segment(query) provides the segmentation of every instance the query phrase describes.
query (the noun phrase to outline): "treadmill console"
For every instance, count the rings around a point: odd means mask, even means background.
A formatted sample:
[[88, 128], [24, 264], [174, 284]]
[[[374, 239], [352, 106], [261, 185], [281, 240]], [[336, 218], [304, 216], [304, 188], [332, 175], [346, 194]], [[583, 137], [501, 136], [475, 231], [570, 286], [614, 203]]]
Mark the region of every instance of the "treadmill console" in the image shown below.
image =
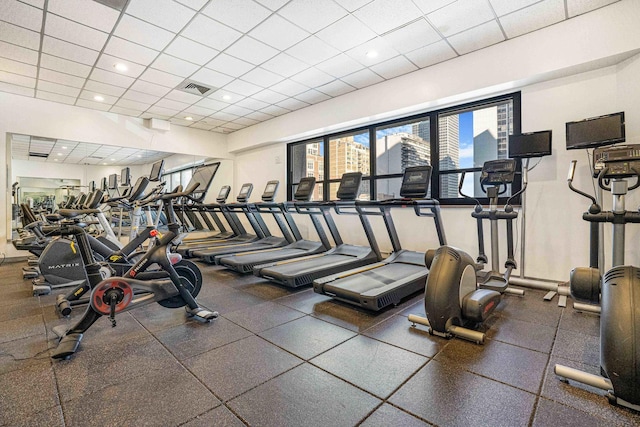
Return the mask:
[[593, 153], [594, 169], [594, 177], [597, 177], [602, 169], [609, 168], [604, 178], [619, 178], [633, 176], [640, 172], [640, 144], [633, 144], [631, 145], [625, 145], [610, 147], [604, 147], [596, 148]]
[[342, 176], [339, 187], [337, 191], [337, 198], [340, 200], [354, 200], [358, 197], [362, 176], [362, 172], [351, 172], [349, 173], [344, 173]]
[[245, 203], [248, 201], [251, 194], [253, 188], [253, 184], [249, 183], [245, 183], [247, 184], [243, 184], [237, 197], [237, 202], [241, 203]]
[[277, 180], [273, 180], [267, 182], [265, 189], [262, 196], [262, 201], [265, 202], [272, 202], [274, 199], [279, 185], [279, 181]]
[[484, 185], [504, 185], [513, 183], [515, 177], [516, 167], [516, 161], [512, 159], [501, 159], [484, 162], [480, 178], [480, 183]]
[[400, 196], [403, 198], [417, 199], [426, 197], [429, 187], [432, 169], [431, 166], [426, 165], [424, 166], [419, 166], [409, 167], [405, 169], [400, 190]]
[[218, 203], [225, 203], [229, 195], [231, 190], [231, 186], [222, 186], [216, 199], [217, 204]]
[[316, 180], [315, 177], [302, 177], [296, 189], [295, 193], [293, 197], [295, 201], [309, 201], [313, 192], [315, 185]]

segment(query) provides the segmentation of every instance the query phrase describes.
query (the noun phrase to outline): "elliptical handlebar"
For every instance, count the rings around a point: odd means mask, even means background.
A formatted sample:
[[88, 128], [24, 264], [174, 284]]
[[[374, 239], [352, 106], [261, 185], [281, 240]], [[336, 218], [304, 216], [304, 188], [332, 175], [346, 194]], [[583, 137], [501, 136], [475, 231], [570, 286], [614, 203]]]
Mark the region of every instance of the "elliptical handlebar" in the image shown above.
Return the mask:
[[[462, 196], [467, 199], [473, 200], [476, 202], [476, 206], [482, 206], [480, 202], [477, 198], [469, 196], [463, 193], [462, 189], [464, 181], [466, 175], [466, 171], [461, 172], [461, 176], [458, 187], [458, 193]], [[484, 191], [484, 186], [483, 189]]]
[[[598, 183], [599, 187], [606, 191], [611, 191], [611, 186], [607, 186], [604, 182], [605, 178], [608, 175], [610, 168], [608, 167], [603, 168], [598, 175]], [[640, 173], [635, 168], [631, 167], [630, 169], [633, 173], [630, 175], [636, 177], [636, 183], [628, 188], [627, 191], [630, 191], [640, 187]]]
[[572, 160], [570, 166], [569, 172], [567, 180], [569, 188], [574, 192], [587, 198], [591, 201], [593, 205], [598, 205], [595, 197], [589, 194], [575, 188], [572, 183], [574, 177], [577, 160]]

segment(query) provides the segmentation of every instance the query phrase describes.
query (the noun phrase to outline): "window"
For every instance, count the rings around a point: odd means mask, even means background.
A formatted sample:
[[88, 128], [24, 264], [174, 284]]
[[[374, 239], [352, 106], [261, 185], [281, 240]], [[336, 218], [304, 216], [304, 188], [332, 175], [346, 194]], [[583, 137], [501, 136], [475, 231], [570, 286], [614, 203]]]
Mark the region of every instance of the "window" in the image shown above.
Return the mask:
[[[433, 170], [429, 196], [436, 198], [443, 204], [463, 204], [476, 203], [458, 195], [458, 186], [461, 175], [465, 171], [464, 193], [485, 203], [487, 200], [477, 180], [484, 161], [508, 157], [508, 135], [520, 132], [520, 93], [514, 93], [499, 97], [368, 126], [319, 138], [288, 144], [288, 193], [289, 199], [302, 176], [315, 176], [318, 183], [314, 200], [334, 200], [339, 180], [343, 173], [358, 171], [363, 173], [360, 199], [374, 199], [381, 200], [400, 197], [399, 193], [402, 175], [405, 169], [410, 166], [431, 165]], [[513, 192], [510, 187], [504, 195], [503, 202]], [[513, 193], [520, 188], [520, 182], [514, 182]]]

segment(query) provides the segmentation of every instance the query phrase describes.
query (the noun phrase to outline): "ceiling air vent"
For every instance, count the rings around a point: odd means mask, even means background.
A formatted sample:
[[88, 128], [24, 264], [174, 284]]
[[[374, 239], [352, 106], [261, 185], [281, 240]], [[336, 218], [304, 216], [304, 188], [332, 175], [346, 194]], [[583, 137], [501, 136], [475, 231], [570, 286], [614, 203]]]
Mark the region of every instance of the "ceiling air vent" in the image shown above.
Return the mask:
[[177, 89], [187, 93], [194, 94], [199, 96], [203, 96], [203, 97], [212, 92], [214, 88], [209, 87], [201, 83], [191, 80], [186, 80], [180, 85], [179, 85]]
[[29, 156], [31, 157], [48, 158], [49, 156], [49, 154], [47, 153], [41, 153], [33, 152], [29, 152]]

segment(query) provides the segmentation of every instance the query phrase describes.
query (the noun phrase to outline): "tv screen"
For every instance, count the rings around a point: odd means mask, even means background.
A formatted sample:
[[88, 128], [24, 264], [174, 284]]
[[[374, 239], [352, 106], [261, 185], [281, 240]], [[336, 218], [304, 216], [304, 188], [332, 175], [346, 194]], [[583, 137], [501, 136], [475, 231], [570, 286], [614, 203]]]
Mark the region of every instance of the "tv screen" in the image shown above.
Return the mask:
[[96, 187], [95, 186], [95, 181], [90, 181], [89, 184], [89, 191], [91, 192], [95, 191]]
[[277, 183], [268, 183], [266, 187], [264, 192], [270, 194], [275, 192], [277, 188]]
[[163, 172], [164, 160], [159, 160], [161, 161], [156, 162], [152, 165], [152, 169], [148, 179], [151, 181], [158, 181], [161, 179]]
[[120, 185], [123, 186], [129, 186], [130, 184], [130, 167], [126, 167], [121, 170], [120, 181]]
[[624, 112], [620, 112], [579, 121], [566, 123], [566, 150], [573, 149], [592, 148], [616, 143], [625, 141], [625, 127]]
[[118, 175], [116, 174], [110, 174], [108, 178], [108, 189], [116, 189], [118, 185], [117, 181]]
[[552, 131], [550, 130], [534, 132], [510, 135], [508, 143], [509, 155], [510, 158], [524, 158], [539, 157], [551, 155], [552, 149]]
[[105, 177], [102, 178], [101, 188], [104, 192], [105, 191], [108, 189], [108, 185], [107, 178]]
[[219, 167], [220, 163], [213, 163], [208, 165], [203, 165], [196, 168], [187, 187], [187, 188], [196, 182], [200, 184], [199, 185], [191, 196], [197, 199], [204, 198], [213, 179]]

